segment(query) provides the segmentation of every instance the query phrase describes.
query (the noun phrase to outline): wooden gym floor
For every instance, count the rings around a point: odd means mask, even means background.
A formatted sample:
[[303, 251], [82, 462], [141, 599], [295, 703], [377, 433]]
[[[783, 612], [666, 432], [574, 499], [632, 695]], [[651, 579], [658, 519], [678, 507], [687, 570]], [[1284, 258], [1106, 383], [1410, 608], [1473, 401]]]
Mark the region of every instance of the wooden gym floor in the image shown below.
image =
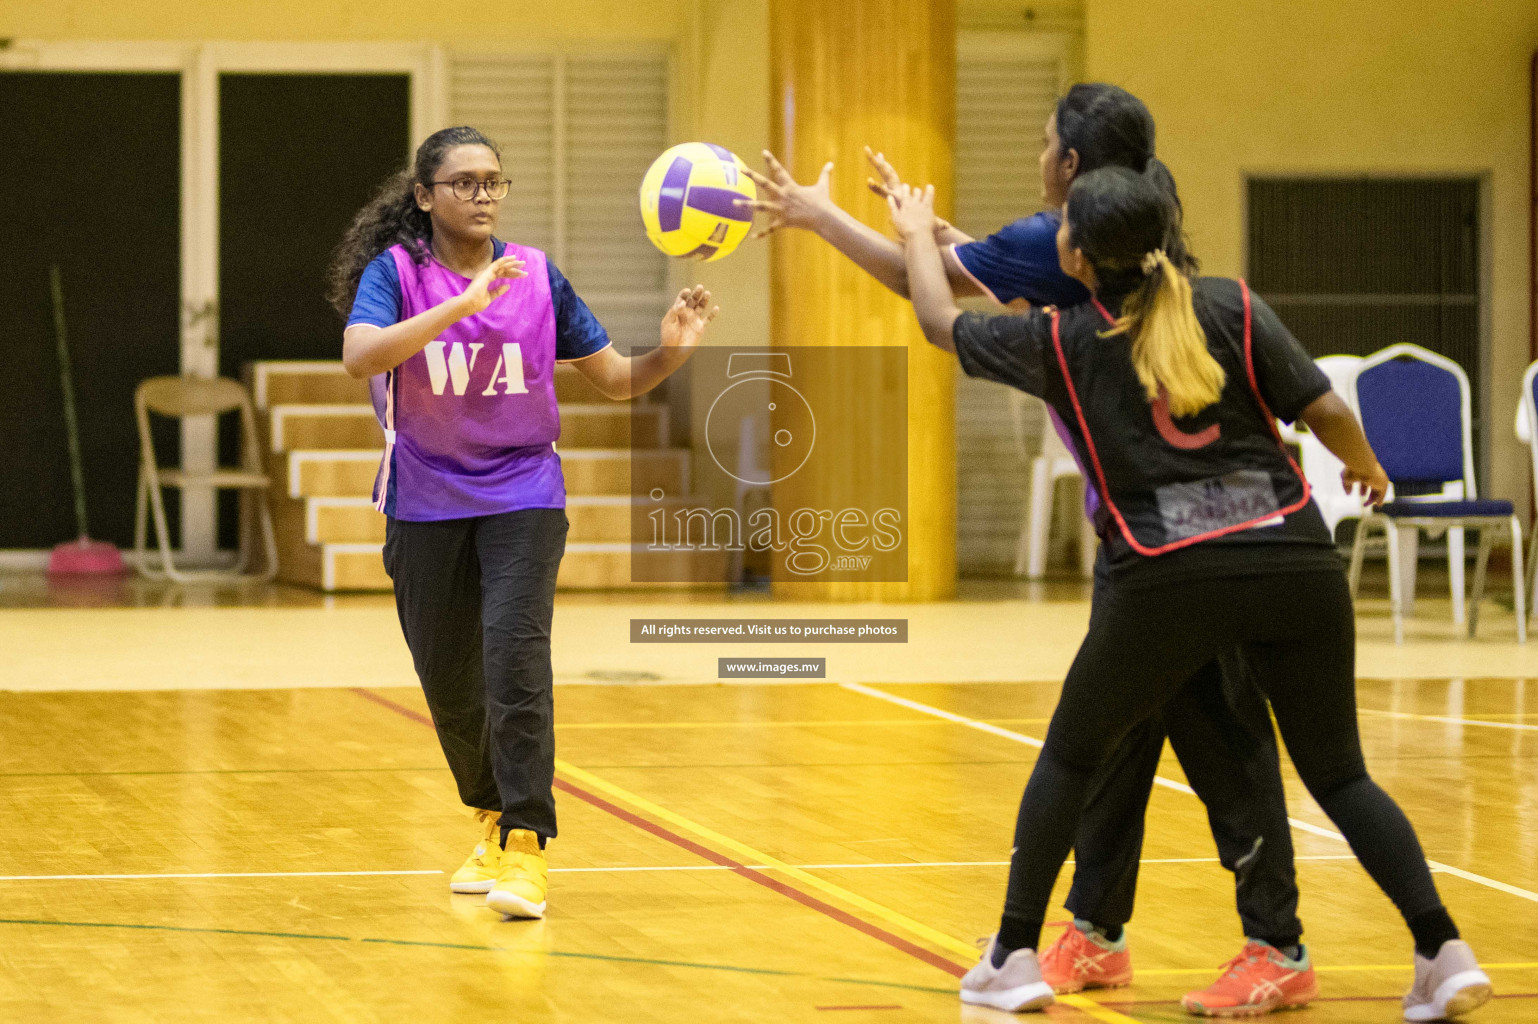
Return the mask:
[[[886, 1022], [1014, 1019], [960, 1008], [954, 985], [999, 912], [1015, 808], [1088, 609], [1079, 585], [970, 587], [964, 600], [943, 605], [816, 608], [745, 599], [700, 603], [561, 596], [556, 623], [560, 838], [551, 844], [551, 910], [546, 922], [506, 922], [446, 883], [478, 832], [457, 802], [385, 598], [321, 600], [281, 588], [205, 591], [141, 587], [80, 594], [9, 576], [0, 583], [0, 1017], [3, 1021], [753, 1021]], [[1487, 604], [1479, 641], [1457, 639], [1441, 602], [1423, 597], [1407, 647], [1389, 644], [1382, 600], [1362, 601], [1361, 722], [1372, 770], [1415, 820], [1447, 902], [1492, 974], [1499, 998], [1471, 1019], [1490, 1023], [1538, 1020], [1538, 700], [1535, 652], [1515, 646], [1510, 610]], [[1229, 876], [1217, 865], [1201, 808], [1167, 757], [1151, 805], [1138, 912], [1131, 926], [1136, 985], [1058, 1004], [1052, 1021], [1180, 1021], [1179, 994], [1209, 981], [1240, 945]], [[1288, 769], [1305, 922], [1323, 997], [1291, 1023], [1393, 1021], [1410, 976], [1408, 935]], [[676, 615], [884, 615], [910, 618], [909, 645], [789, 648], [628, 645], [628, 617]], [[714, 656], [826, 654], [831, 681], [804, 685], [715, 684]]]

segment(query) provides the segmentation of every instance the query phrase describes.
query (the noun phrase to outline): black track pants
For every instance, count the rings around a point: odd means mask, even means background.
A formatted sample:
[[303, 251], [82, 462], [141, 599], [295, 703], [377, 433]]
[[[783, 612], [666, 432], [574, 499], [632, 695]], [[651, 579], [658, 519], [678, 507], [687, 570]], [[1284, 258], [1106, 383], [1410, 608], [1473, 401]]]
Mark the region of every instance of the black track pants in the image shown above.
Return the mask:
[[564, 552], [568, 523], [563, 509], [528, 509], [481, 517], [430, 522], [388, 521], [383, 559], [394, 584], [398, 615], [444, 752], [465, 805], [501, 811], [501, 827], [530, 830], [547, 839], [555, 836], [553, 699], [550, 638], [557, 571]]

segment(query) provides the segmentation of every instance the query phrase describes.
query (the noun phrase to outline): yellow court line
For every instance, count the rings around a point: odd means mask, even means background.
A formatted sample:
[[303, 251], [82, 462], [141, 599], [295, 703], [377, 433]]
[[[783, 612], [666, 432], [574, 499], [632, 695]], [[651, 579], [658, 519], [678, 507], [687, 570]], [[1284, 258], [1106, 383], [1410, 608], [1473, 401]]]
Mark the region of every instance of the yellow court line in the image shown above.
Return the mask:
[[[557, 730], [597, 730], [726, 728], [823, 727], [886, 726], [912, 726], [927, 727], [942, 726], [948, 723], [930, 718], [859, 720], [770, 720], [766, 721], [720, 720], [650, 722], [598, 722], [556, 723]], [[1051, 720], [1047, 718], [990, 719], [994, 722], [1013, 724], [1046, 724]]]
[[[724, 835], [621, 787], [558, 758], [555, 762], [557, 770], [573, 779], [738, 855], [745, 863], [766, 866], [796, 879], [804, 884], [863, 910], [946, 951], [960, 954], [971, 961], [979, 957], [976, 946], [906, 916], [901, 913]], [[1135, 1019], [1100, 1005], [1092, 999], [1077, 995], [1060, 995], [1056, 1001], [1073, 1007], [1106, 1024], [1141, 1024]]]

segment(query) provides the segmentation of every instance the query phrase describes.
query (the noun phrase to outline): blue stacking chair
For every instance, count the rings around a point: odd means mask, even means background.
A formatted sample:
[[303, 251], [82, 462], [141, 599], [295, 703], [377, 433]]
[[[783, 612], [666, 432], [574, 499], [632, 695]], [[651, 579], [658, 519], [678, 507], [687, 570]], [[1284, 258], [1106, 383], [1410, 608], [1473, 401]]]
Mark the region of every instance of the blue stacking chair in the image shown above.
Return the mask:
[[[1521, 524], [1510, 501], [1477, 498], [1472, 451], [1470, 389], [1466, 373], [1453, 361], [1414, 344], [1396, 344], [1365, 358], [1354, 382], [1355, 402], [1367, 437], [1394, 486], [1395, 496], [1378, 510], [1363, 516], [1353, 547], [1350, 574], [1351, 590], [1355, 593], [1368, 534], [1380, 526], [1386, 533], [1395, 643], [1403, 643], [1404, 583], [1399, 559], [1400, 529], [1426, 529], [1434, 534], [1458, 528], [1478, 529], [1480, 540], [1467, 620], [1469, 637], [1474, 637], [1491, 548], [1499, 536], [1511, 543], [1518, 641], [1525, 644], [1527, 624]], [[1399, 491], [1420, 492], [1400, 498]]]

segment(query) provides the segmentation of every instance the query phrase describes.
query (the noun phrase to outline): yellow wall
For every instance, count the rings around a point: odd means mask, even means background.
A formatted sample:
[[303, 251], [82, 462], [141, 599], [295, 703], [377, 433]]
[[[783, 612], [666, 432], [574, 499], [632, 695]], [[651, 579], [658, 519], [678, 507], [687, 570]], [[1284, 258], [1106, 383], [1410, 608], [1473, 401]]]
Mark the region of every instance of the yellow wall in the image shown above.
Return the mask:
[[[1487, 230], [1493, 355], [1491, 390], [1492, 478], [1481, 482], [1484, 493], [1525, 500], [1528, 458], [1509, 433], [1518, 381], [1527, 360], [1527, 66], [1538, 39], [1538, 5], [1529, 0], [1032, 0], [957, 0], [957, 19], [962, 28], [1077, 30], [1082, 15], [1086, 77], [1118, 82], [1147, 100], [1159, 121], [1159, 150], [1179, 178], [1197, 251], [1213, 273], [1243, 273], [1243, 177], [1246, 172], [1488, 174]], [[453, 46], [517, 47], [593, 42], [663, 41], [677, 57], [676, 134], [722, 142], [750, 161], [769, 138], [767, 0], [578, 0], [562, 5], [509, 4], [488, 17], [478, 8], [404, 0], [345, 3], [328, 0], [226, 0], [212, 5], [176, 0], [0, 0], [0, 37], [123, 39], [433, 40]], [[725, 309], [714, 340], [736, 344], [768, 343], [768, 247], [748, 242], [734, 257], [710, 267], [678, 265], [674, 277], [703, 280], [717, 291]], [[859, 154], [844, 154], [839, 167], [854, 174]]]
[[576, 39], [656, 40], [674, 38], [687, 15], [688, 0], [575, 0], [569, 3], [457, 4], [402, 0], [222, 0], [210, 3], [157, 0], [0, 0], [0, 36], [41, 38], [117, 39], [328, 40], [433, 40], [465, 45], [530, 44]]
[[1304, 0], [1212, 3], [1204, 0], [1087, 0], [1087, 77], [1119, 83], [1147, 101], [1158, 122], [1158, 149], [1178, 179], [1196, 251], [1209, 273], [1233, 275], [1244, 272], [1244, 173], [1415, 174], [1488, 175], [1486, 258], [1491, 300], [1493, 367], [1491, 378], [1491, 479], [1479, 480], [1482, 494], [1526, 502], [1529, 458], [1510, 431], [1521, 375], [1528, 361], [1528, 64], [1538, 43], [1538, 5], [1529, 0]]

